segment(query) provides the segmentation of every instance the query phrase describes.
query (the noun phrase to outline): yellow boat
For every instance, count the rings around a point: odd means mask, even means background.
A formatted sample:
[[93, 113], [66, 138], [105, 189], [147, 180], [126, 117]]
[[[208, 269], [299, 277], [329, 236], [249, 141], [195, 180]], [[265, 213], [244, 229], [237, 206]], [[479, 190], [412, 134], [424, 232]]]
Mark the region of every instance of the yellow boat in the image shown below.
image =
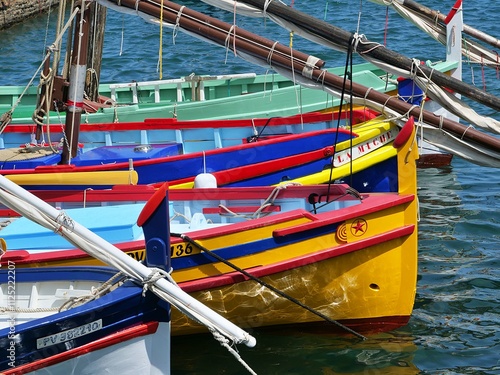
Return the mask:
[[[291, 184], [269, 187], [182, 189], [167, 190], [167, 186], [138, 193], [140, 186], [123, 187], [112, 191], [92, 191], [85, 194], [86, 203], [90, 206], [99, 201], [144, 201], [154, 193], [149, 202], [168, 196], [170, 216], [170, 245], [172, 276], [182, 289], [242, 327], [256, 328], [306, 324], [324, 324], [326, 329], [335, 331], [340, 329], [356, 334], [394, 329], [406, 324], [412, 312], [416, 289], [417, 267], [417, 230], [416, 161], [419, 155], [412, 123], [403, 128], [393, 142], [398, 167], [397, 192], [383, 193], [359, 193], [346, 184], [316, 185], [307, 186]], [[16, 266], [71, 265], [96, 264], [94, 260], [79, 250], [16, 250], [8, 249], [1, 262], [16, 261]], [[116, 244], [128, 254], [149, 264], [154, 257], [142, 238]], [[173, 310], [172, 315], [173, 333], [179, 335], [201, 332], [203, 327]], [[82, 199], [82, 193], [68, 192], [67, 200]], [[30, 235], [30, 243], [43, 242]], [[6, 237], [7, 248], [11, 241]], [[142, 224], [141, 214], [138, 224]]]

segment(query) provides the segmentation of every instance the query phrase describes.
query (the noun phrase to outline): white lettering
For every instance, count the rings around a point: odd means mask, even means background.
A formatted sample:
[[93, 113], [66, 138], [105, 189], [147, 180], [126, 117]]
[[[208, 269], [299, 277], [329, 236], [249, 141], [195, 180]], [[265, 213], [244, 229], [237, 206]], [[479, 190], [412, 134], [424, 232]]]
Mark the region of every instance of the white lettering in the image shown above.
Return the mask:
[[48, 336], [37, 339], [37, 349], [38, 349], [64, 342], [77, 338], [102, 329], [102, 319], [80, 326], [64, 331]]

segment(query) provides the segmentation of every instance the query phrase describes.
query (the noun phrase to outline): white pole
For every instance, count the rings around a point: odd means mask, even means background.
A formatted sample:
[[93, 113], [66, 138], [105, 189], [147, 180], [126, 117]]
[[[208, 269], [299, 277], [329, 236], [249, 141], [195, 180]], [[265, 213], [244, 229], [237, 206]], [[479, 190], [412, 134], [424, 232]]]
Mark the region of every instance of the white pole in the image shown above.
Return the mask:
[[[106, 264], [116, 267], [129, 275], [139, 279], [143, 282], [151, 276], [153, 270], [140, 263], [94, 233], [76, 222], [73, 222], [73, 226], [69, 229], [58, 223], [57, 218], [61, 216], [61, 212], [42, 200], [6, 178], [0, 174], [0, 187], [14, 196], [27, 203], [49, 217], [53, 224], [58, 229], [56, 232], [65, 237], [71, 242], [71, 238], [66, 237], [67, 234], [75, 233], [83, 240], [90, 243], [88, 248], [81, 249]], [[165, 279], [161, 278], [153, 283], [156, 287], [174, 299], [168, 301], [182, 311], [184, 310], [191, 314], [200, 316], [211, 323], [228, 337], [232, 339], [237, 343], [243, 343], [251, 348], [256, 345], [256, 339], [246, 332]], [[5, 191], [0, 197], [2, 203], [17, 211], [29, 210], [29, 207], [17, 206], [13, 207], [14, 203], [5, 196]], [[80, 247], [84, 247], [81, 241], [75, 241]], [[41, 225], [46, 226], [45, 222], [37, 221]], [[97, 245], [97, 249], [92, 244]]]

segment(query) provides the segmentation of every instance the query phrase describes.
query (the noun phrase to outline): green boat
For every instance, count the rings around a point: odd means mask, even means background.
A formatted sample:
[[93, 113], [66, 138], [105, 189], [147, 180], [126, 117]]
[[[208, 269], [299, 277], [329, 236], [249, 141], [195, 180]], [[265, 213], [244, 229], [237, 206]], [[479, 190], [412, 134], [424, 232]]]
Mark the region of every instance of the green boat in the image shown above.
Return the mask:
[[[145, 82], [99, 84], [100, 102], [85, 101], [82, 122], [91, 124], [142, 121], [147, 118], [176, 118], [180, 120], [256, 118], [287, 116], [302, 113], [325, 110], [339, 105], [340, 100], [320, 89], [304, 87], [276, 73], [261, 75], [251, 73], [219, 76], [204, 76], [192, 75], [176, 79]], [[35, 123], [33, 117], [40, 88], [34, 86], [27, 88], [20, 86], [0, 86], [0, 115], [5, 123], [11, 117], [10, 124], [26, 124]], [[388, 74], [380, 68], [368, 63], [353, 65], [353, 81], [378, 91], [396, 95], [398, 87], [397, 77]], [[65, 112], [50, 111], [50, 116], [39, 120], [43, 124], [64, 124]], [[439, 62], [431, 64], [433, 68], [442, 72], [449, 72], [458, 65], [453, 62]], [[339, 75], [344, 73], [345, 67], [330, 68], [329, 72]]]

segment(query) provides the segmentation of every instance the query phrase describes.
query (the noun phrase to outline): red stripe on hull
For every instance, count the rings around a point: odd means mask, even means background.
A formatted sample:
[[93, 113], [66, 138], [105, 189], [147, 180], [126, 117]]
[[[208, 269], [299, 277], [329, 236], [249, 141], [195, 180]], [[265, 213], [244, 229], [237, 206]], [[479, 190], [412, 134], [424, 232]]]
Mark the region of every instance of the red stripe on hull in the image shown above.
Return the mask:
[[16, 367], [10, 370], [3, 372], [4, 375], [19, 375], [28, 373], [48, 367], [77, 357], [85, 354], [109, 347], [117, 344], [126, 341], [139, 337], [152, 334], [156, 332], [158, 328], [158, 322], [151, 322], [132, 327], [105, 337], [90, 343], [47, 358], [42, 359], [32, 363]]

